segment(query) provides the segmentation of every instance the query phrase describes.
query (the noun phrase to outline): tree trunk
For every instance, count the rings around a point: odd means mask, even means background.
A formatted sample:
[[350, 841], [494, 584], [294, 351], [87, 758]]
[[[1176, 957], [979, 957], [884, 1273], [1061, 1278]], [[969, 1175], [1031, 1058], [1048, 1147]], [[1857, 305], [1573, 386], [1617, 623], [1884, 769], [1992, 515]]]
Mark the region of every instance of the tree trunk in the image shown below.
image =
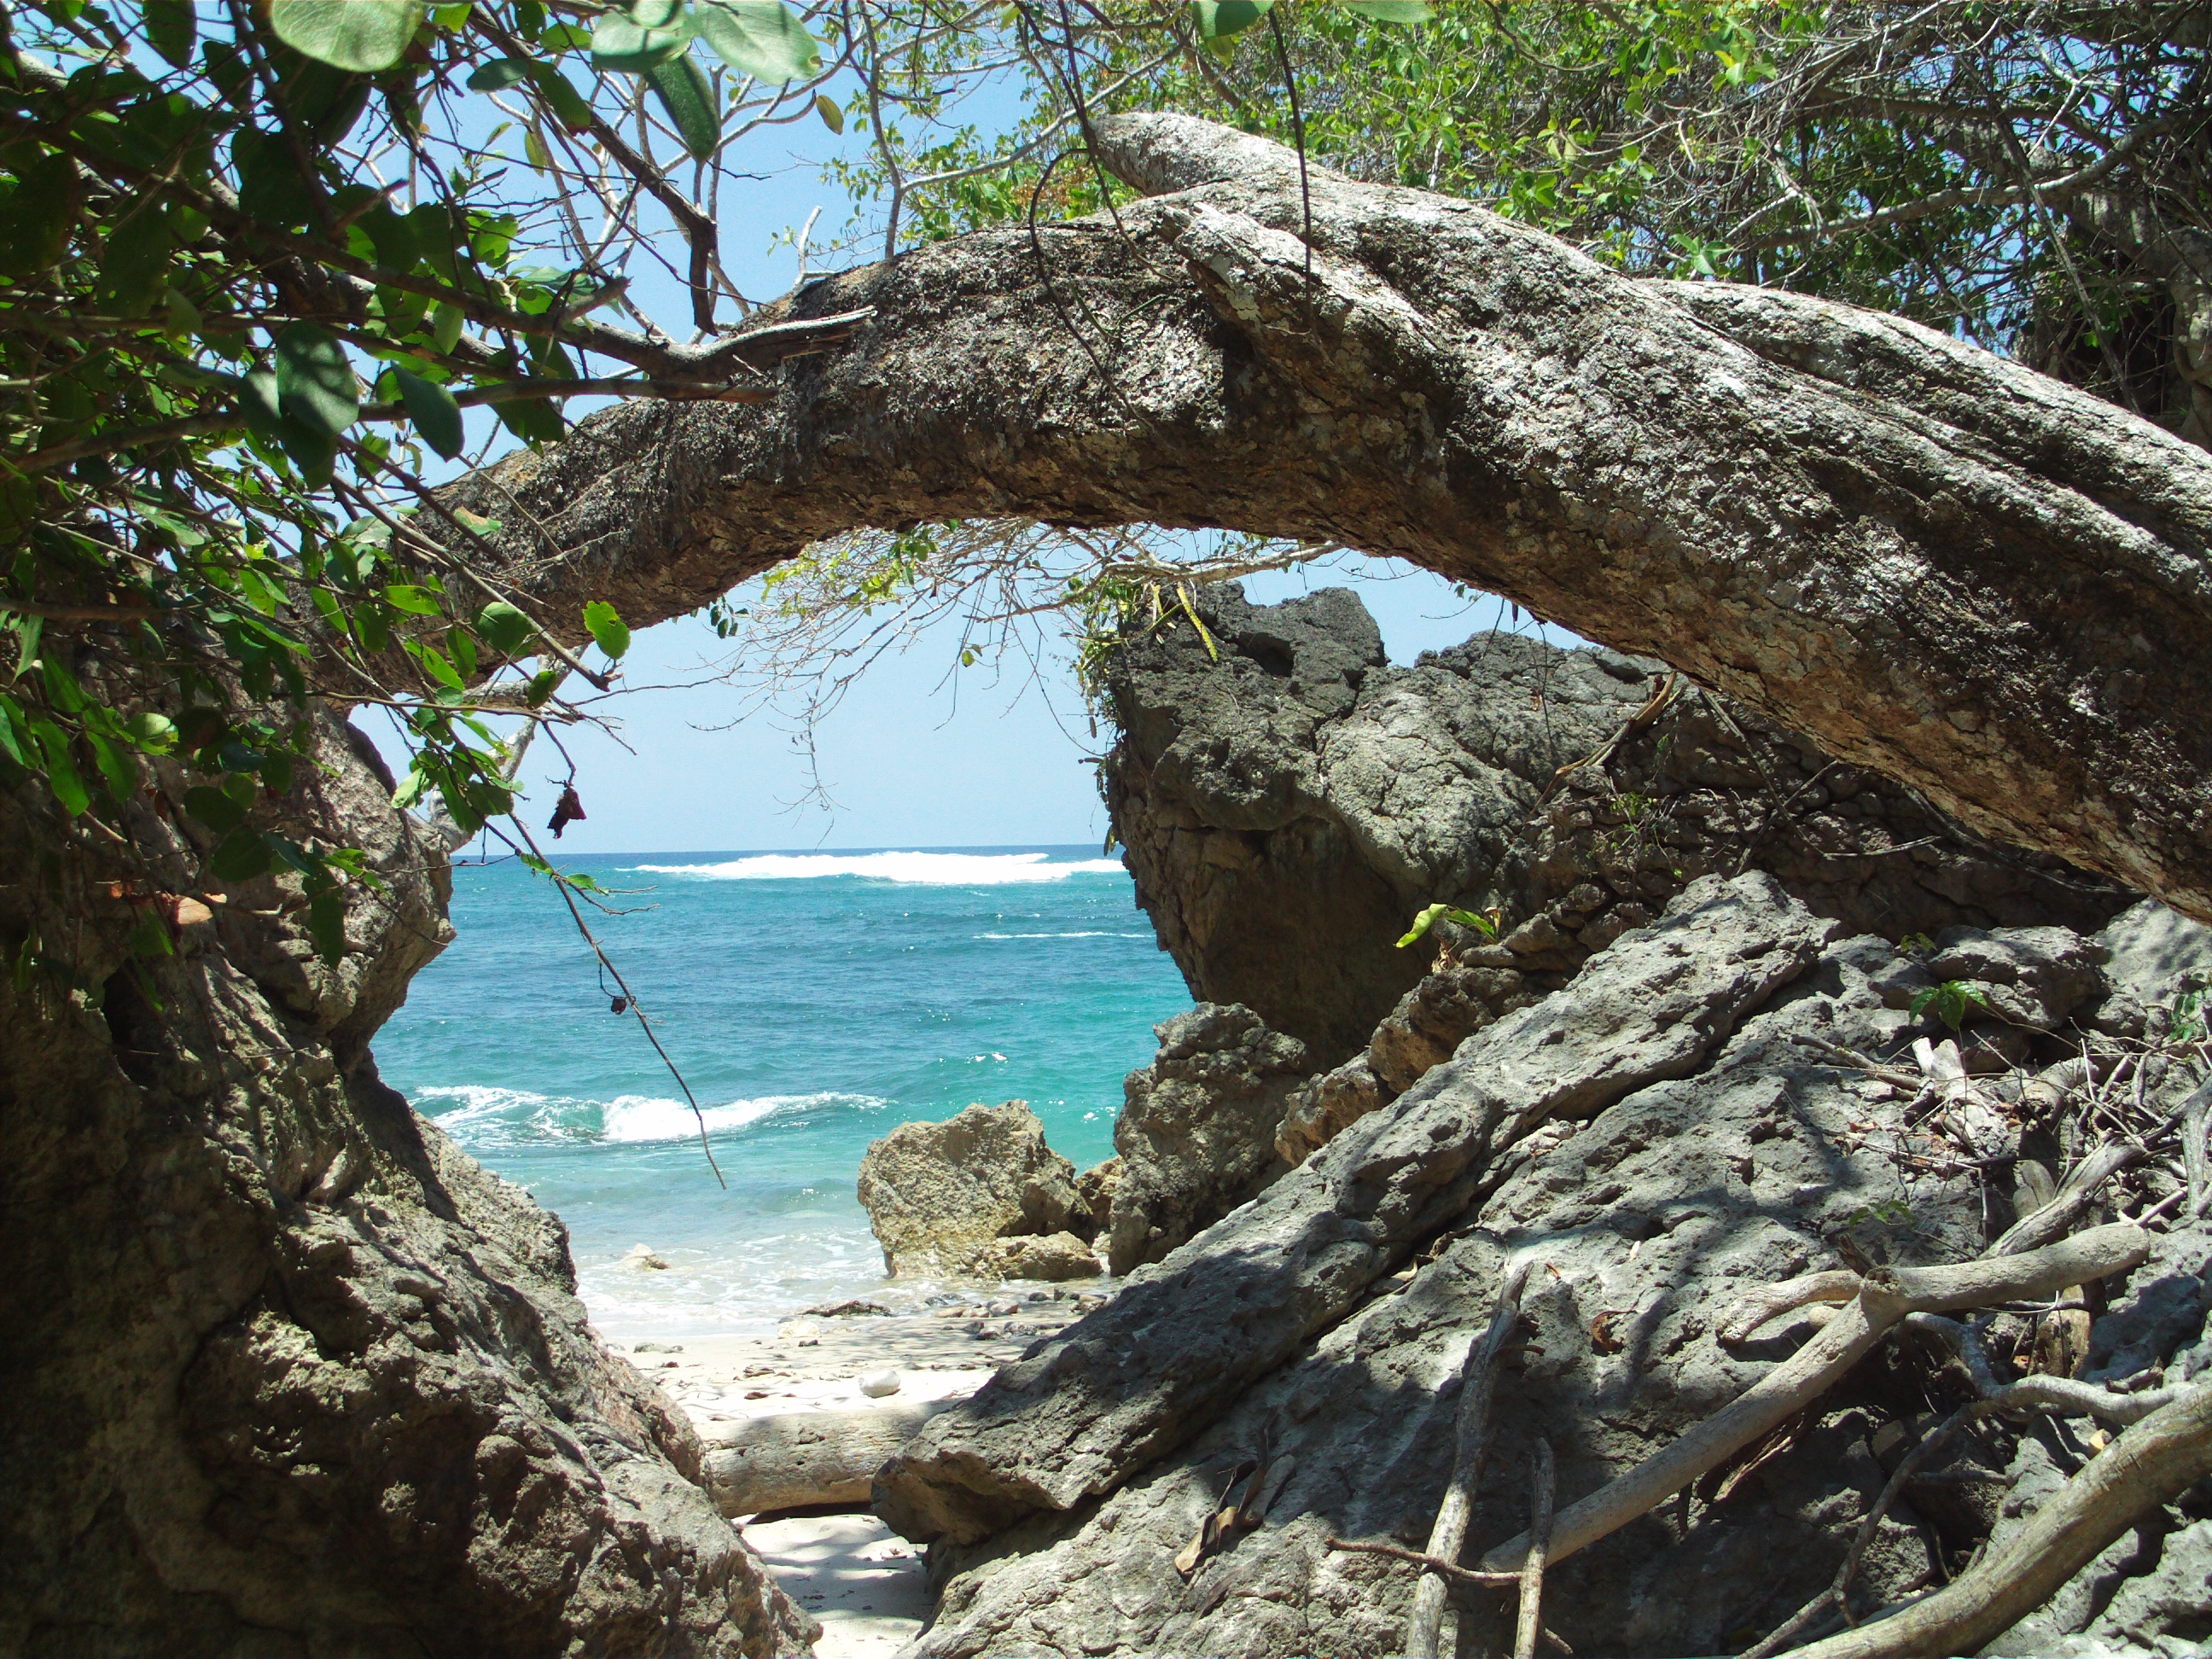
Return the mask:
[[787, 1413], [733, 1423], [704, 1437], [706, 1485], [721, 1514], [732, 1516], [811, 1505], [846, 1504], [860, 1510], [868, 1506], [873, 1474], [931, 1419], [957, 1402], [940, 1401], [874, 1409]]
[[1278, 146], [1176, 115], [1122, 115], [1098, 124], [1098, 159], [1149, 196], [1108, 218], [972, 234], [812, 285], [795, 307], [804, 315], [875, 307], [849, 349], [794, 364], [776, 401], [756, 406], [632, 404], [597, 415], [542, 456], [519, 456], [458, 486], [458, 497], [496, 520], [516, 576], [568, 628], [585, 599], [612, 599], [633, 626], [690, 611], [817, 539], [851, 528], [992, 514], [1073, 524], [1139, 521], [1335, 539], [1489, 589], [1613, 647], [1662, 658], [1857, 763], [1912, 785], [1979, 830], [2053, 852], [2212, 920], [2211, 454], [2084, 393], [1911, 324], [1803, 297], [1728, 286], [1636, 281], [1468, 203], [1313, 172], [1311, 245], [1304, 244], [1295, 159]]

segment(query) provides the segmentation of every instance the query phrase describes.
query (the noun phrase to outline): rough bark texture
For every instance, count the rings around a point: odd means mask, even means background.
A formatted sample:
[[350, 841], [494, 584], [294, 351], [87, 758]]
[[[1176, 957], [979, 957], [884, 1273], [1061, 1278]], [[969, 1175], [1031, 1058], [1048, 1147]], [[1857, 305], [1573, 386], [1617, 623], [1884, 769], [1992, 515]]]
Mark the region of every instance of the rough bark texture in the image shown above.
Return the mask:
[[[447, 938], [446, 854], [402, 815], [341, 724], [326, 723], [315, 769], [256, 822], [364, 848], [389, 885], [388, 901], [355, 905], [339, 967], [316, 960], [276, 877], [241, 884], [175, 935], [176, 956], [127, 965], [134, 907], [52, 860], [59, 824], [21, 799], [0, 805], [0, 927], [47, 953], [48, 969], [0, 989], [0, 1650], [11, 1653], [778, 1654], [802, 1652], [814, 1629], [716, 1511], [701, 1486], [701, 1445], [684, 1419], [589, 1330], [559, 1221], [467, 1158], [378, 1079], [367, 1041]], [[185, 891], [206, 852], [142, 801], [129, 826], [139, 848], [163, 848], [153, 878]]]
[[1285, 151], [1183, 117], [1128, 114], [1100, 122], [1095, 153], [1151, 197], [1106, 221], [973, 235], [811, 286], [796, 307], [807, 314], [874, 306], [877, 319], [850, 349], [797, 366], [778, 400], [758, 407], [632, 405], [595, 416], [544, 457], [518, 457], [459, 491], [503, 522], [516, 575], [564, 625], [584, 598], [611, 598], [635, 624], [689, 611], [823, 535], [959, 514], [1211, 526], [1334, 538], [1493, 590], [1619, 649], [1660, 658], [1856, 764], [1915, 786], [1977, 830], [2057, 854], [2212, 918], [2211, 614], [2212, 455], [2087, 395], [1908, 323], [1764, 290], [1627, 280], [1544, 235], [1462, 202], [1314, 173], [1311, 249], [1302, 244], [1296, 170]]
[[[2054, 859], [1984, 843], [1900, 787], [1721, 697], [1692, 689], [1651, 709], [1666, 678], [1659, 663], [1493, 632], [1401, 669], [1383, 664], [1376, 629], [1355, 596], [1337, 589], [1260, 607], [1227, 584], [1198, 600], [1212, 647], [1188, 625], [1148, 629], [1114, 655], [1109, 685], [1119, 737], [1103, 769], [1108, 804], [1142, 904], [1200, 999], [1234, 994], [1334, 1060], [1360, 1047], [1387, 1091], [1399, 1091], [1487, 1021], [1555, 988], [1589, 956], [1702, 874], [1764, 868], [1813, 909], [1856, 932], [1933, 935], [1949, 927], [2057, 921], [2094, 932], [2132, 897]], [[1417, 909], [1439, 900], [1503, 915], [1497, 942], [1447, 927], [1415, 949], [1394, 945]], [[1447, 969], [1428, 972], [1445, 939], [1458, 946]]]

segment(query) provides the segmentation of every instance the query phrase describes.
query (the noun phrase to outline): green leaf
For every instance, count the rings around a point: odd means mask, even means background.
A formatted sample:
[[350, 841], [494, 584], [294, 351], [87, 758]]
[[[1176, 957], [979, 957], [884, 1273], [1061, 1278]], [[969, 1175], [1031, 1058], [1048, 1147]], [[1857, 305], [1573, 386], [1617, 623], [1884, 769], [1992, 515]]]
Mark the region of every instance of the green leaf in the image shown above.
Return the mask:
[[477, 635], [495, 650], [509, 658], [520, 654], [536, 639], [536, 630], [525, 613], [508, 602], [495, 600], [484, 605], [474, 622]]
[[550, 64], [531, 64], [532, 82], [563, 125], [574, 133], [588, 131], [592, 118], [588, 102], [563, 75]]
[[319, 957], [333, 966], [343, 957], [345, 947], [344, 928], [345, 902], [342, 890], [332, 885], [315, 893], [309, 902], [306, 928]]
[[1271, 10], [1275, 0], [1194, 0], [1194, 8], [1201, 36], [1209, 40], [1233, 36], [1255, 26]]
[[459, 307], [447, 301], [441, 301], [436, 305], [432, 314], [432, 327], [433, 337], [441, 352], [451, 353], [459, 339], [465, 320], [465, 315]]
[[311, 323], [294, 322], [279, 332], [275, 343], [278, 404], [283, 413], [324, 437], [334, 439], [357, 419], [359, 406], [355, 375], [339, 342], [326, 331]]
[[401, 780], [393, 794], [393, 804], [396, 808], [404, 810], [412, 806], [422, 796], [427, 782], [426, 775], [418, 767], [411, 769], [406, 777]]
[[125, 316], [138, 316], [149, 311], [165, 289], [167, 269], [176, 247], [166, 222], [150, 204], [143, 204], [106, 235], [100, 267], [99, 297]]
[[541, 707], [550, 698], [559, 682], [560, 672], [557, 669], [547, 668], [533, 676], [526, 691], [526, 699], [529, 706], [533, 708]]
[[59, 726], [49, 720], [39, 719], [30, 722], [31, 732], [37, 741], [43, 759], [46, 779], [57, 800], [69, 816], [75, 817], [85, 812], [90, 805], [90, 795], [70, 755], [68, 738]]
[[1346, 9], [1379, 21], [1401, 24], [1419, 24], [1433, 21], [1434, 9], [1422, 0], [1340, 0]]
[[0, 206], [0, 272], [19, 279], [31, 277], [57, 263], [64, 254], [77, 212], [79, 187], [76, 163], [67, 155], [52, 153], [20, 167], [14, 192]]
[[645, 77], [667, 112], [688, 151], [698, 161], [712, 159], [721, 137], [720, 121], [712, 86], [696, 60], [687, 52], [646, 71]]
[[487, 92], [502, 90], [514, 86], [531, 77], [532, 69], [528, 61], [511, 58], [499, 58], [485, 64], [471, 75], [466, 83], [471, 89]]
[[96, 732], [88, 731], [85, 735], [109, 795], [118, 805], [129, 801], [137, 792], [141, 782], [136, 765], [127, 752]]
[[[696, 14], [697, 33], [723, 60], [738, 71], [764, 82], [779, 83], [811, 76], [819, 68], [822, 52], [797, 15], [782, 0], [702, 0]], [[833, 123], [826, 113], [823, 118], [836, 131], [842, 131], [842, 115]]]
[[148, 39], [160, 57], [175, 69], [190, 70], [197, 30], [195, 7], [191, 0], [143, 0], [143, 12]]
[[441, 613], [441, 606], [436, 596], [422, 586], [405, 584], [386, 586], [384, 597], [395, 609], [409, 614], [434, 616]]
[[815, 102], [816, 110], [822, 121], [833, 133], [842, 135], [844, 129], [844, 118], [842, 107], [826, 94], [817, 94]]
[[163, 754], [170, 752], [175, 748], [178, 738], [177, 728], [168, 718], [157, 713], [148, 712], [134, 715], [124, 723], [124, 729], [134, 743], [149, 753]]
[[551, 402], [540, 397], [507, 399], [493, 405], [501, 424], [529, 443], [558, 441], [565, 430], [559, 411]]
[[1417, 914], [1409, 930], [1396, 941], [1396, 949], [1407, 948], [1427, 934], [1436, 921], [1451, 908], [1445, 902], [1437, 902], [1425, 907]]
[[210, 873], [228, 883], [248, 880], [266, 873], [271, 866], [272, 858], [265, 841], [257, 831], [241, 826], [224, 836], [210, 854], [206, 866]]
[[442, 386], [394, 365], [392, 371], [410, 418], [424, 440], [441, 458], [451, 460], [461, 452], [465, 440], [462, 411], [452, 395]]
[[424, 15], [424, 7], [415, 0], [271, 0], [268, 22], [279, 40], [307, 57], [342, 70], [367, 73], [378, 73], [398, 64]]
[[235, 830], [245, 822], [246, 807], [222, 790], [207, 786], [198, 786], [185, 790], [183, 799], [185, 809], [194, 818], [220, 836]]
[[594, 66], [599, 70], [641, 72], [668, 61], [683, 52], [693, 34], [692, 21], [685, 15], [682, 0], [634, 0], [626, 9], [605, 13], [593, 27], [591, 44]]
[[614, 606], [606, 601], [594, 600], [585, 605], [583, 615], [586, 626], [594, 640], [611, 659], [618, 661], [627, 653], [631, 640], [630, 629], [621, 620]]

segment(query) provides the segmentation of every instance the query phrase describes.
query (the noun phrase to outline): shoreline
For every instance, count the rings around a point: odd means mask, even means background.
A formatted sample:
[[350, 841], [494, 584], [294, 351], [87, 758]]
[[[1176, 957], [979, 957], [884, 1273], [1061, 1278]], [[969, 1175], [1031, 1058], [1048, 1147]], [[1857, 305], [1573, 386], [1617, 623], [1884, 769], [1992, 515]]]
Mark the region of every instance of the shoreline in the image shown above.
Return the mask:
[[[1105, 1300], [1112, 1286], [1103, 1279], [1066, 1285], [1006, 1285], [935, 1297], [941, 1305], [908, 1311], [860, 1311], [886, 1304], [860, 1297], [841, 1305], [848, 1311], [811, 1310], [781, 1321], [773, 1334], [678, 1331], [605, 1346], [627, 1359], [682, 1410], [709, 1448], [742, 1434], [749, 1422], [822, 1413], [883, 1411], [967, 1397], [1031, 1344], [1062, 1328]], [[887, 1659], [919, 1635], [931, 1611], [923, 1554], [860, 1506], [850, 1510], [734, 1516], [732, 1523], [763, 1558], [787, 1592], [823, 1625], [817, 1659]]]

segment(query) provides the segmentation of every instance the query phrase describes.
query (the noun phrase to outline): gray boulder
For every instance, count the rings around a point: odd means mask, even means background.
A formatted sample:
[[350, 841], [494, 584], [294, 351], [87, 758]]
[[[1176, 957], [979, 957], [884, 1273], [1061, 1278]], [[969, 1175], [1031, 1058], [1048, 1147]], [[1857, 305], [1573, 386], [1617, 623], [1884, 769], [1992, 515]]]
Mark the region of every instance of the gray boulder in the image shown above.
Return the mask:
[[1275, 1150], [1287, 1098], [1313, 1069], [1304, 1044], [1268, 1030], [1249, 1008], [1203, 1004], [1154, 1028], [1160, 1047], [1152, 1064], [1129, 1073], [1114, 1137], [1121, 1166], [1109, 1224], [1109, 1264], [1117, 1276], [1155, 1261], [1261, 1191], [1289, 1167]]
[[1077, 1189], [1073, 1165], [1048, 1147], [1041, 1122], [1022, 1100], [994, 1107], [973, 1104], [947, 1121], [903, 1124], [868, 1147], [859, 1169], [858, 1192], [891, 1275], [1028, 1276], [1006, 1271], [1016, 1258], [998, 1249], [1000, 1240], [1066, 1233], [1072, 1224], [1092, 1231]]
[[1401, 669], [1386, 664], [1372, 621], [1351, 593], [1330, 590], [1273, 606], [1253, 606], [1229, 583], [1200, 596], [1215, 653], [1187, 626], [1150, 631], [1113, 655], [1109, 688], [1119, 737], [1102, 773], [1114, 824], [1144, 906], [1197, 1000], [1243, 1003], [1333, 1066], [1367, 1047], [1379, 1023], [1428, 973], [1438, 944], [1395, 949], [1412, 915], [1437, 900], [1506, 914], [1497, 963], [1548, 991], [1615, 936], [1647, 922], [1677, 890], [1703, 875], [1765, 868], [1814, 913], [1885, 937], [2057, 922], [2094, 933], [2132, 897], [2057, 862], [1983, 843], [1897, 785], [1827, 757], [1807, 740], [1695, 687], [1653, 708], [1662, 665], [1602, 649], [1565, 650], [1516, 635], [1490, 634]]

